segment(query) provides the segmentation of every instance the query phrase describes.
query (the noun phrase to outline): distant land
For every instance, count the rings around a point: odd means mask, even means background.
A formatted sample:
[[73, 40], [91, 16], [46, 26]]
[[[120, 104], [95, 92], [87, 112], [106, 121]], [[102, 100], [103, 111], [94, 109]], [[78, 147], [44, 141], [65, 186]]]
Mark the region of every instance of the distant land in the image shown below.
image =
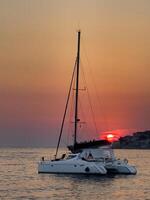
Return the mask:
[[121, 138], [117, 141], [113, 143], [113, 148], [120, 149], [150, 149], [150, 130], [142, 132], [138, 132], [131, 134], [133, 135], [128, 135], [123, 137], [119, 137]]

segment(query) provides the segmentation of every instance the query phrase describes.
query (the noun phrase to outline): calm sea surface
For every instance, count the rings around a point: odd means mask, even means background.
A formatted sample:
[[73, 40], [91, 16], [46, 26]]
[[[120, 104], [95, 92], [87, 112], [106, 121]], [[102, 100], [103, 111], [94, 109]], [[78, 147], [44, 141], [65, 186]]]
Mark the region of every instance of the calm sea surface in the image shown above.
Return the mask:
[[150, 200], [150, 150], [115, 150], [118, 157], [123, 158], [128, 158], [129, 162], [137, 166], [138, 174], [134, 176], [116, 175], [118, 176], [110, 177], [89, 176], [83, 175], [61, 175], [39, 174], [37, 172], [37, 163], [39, 159], [43, 156], [47, 157], [54, 155], [54, 149], [42, 148], [10, 148], [4, 149], [3, 147], [0, 151], [0, 200], [7, 199], [11, 200], [12, 199], [27, 199], [35, 199], [70, 200], [79, 200], [77, 199], [86, 200]]

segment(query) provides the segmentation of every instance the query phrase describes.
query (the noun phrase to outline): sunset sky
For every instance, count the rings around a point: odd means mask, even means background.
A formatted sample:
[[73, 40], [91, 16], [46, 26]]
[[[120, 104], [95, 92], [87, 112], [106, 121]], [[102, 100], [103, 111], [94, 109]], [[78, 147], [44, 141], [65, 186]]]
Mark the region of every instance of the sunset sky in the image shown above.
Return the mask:
[[[116, 132], [119, 136], [141, 130], [150, 130], [150, 0], [38, 0], [1, 0], [0, 3], [0, 117], [0, 146], [55, 146], [59, 132], [67, 93], [76, 56], [77, 38], [77, 30], [81, 29], [81, 65], [84, 71], [90, 95], [97, 127], [97, 134], [92, 126], [89, 122], [88, 128], [91, 131], [79, 136], [79, 139], [92, 138], [98, 138], [108, 132]], [[84, 111], [87, 121], [91, 122], [90, 114]], [[62, 144], [66, 144], [67, 135], [66, 130]], [[81, 80], [80, 88], [85, 88]]]

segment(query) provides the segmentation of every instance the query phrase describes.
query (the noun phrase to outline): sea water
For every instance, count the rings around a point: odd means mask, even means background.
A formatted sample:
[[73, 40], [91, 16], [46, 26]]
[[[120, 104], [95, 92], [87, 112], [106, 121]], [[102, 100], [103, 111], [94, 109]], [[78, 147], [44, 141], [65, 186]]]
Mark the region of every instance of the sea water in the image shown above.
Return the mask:
[[[0, 200], [9, 199], [9, 200], [13, 199], [17, 200], [24, 199], [26, 200], [31, 199], [35, 199], [44, 200], [48, 199], [57, 200], [102, 200], [150, 200], [150, 150], [115, 150], [117, 157], [123, 158], [127, 158], [131, 164], [135, 165], [138, 171], [137, 175], [122, 175], [110, 176], [76, 175], [65, 175], [43, 174], [38, 174], [37, 167], [37, 163], [41, 158], [43, 156], [49, 158], [56, 153], [53, 148], [0, 148]], [[64, 148], [59, 151], [63, 152]]]

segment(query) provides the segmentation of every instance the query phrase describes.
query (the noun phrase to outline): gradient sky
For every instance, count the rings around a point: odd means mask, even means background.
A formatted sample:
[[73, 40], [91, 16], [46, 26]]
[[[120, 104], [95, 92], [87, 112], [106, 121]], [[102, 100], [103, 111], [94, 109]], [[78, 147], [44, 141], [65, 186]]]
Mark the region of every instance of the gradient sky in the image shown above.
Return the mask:
[[[91, 96], [98, 132], [92, 132], [93, 127], [89, 125], [91, 132], [86, 135], [90, 138], [98, 138], [101, 132], [113, 131], [116, 130], [117, 134], [125, 134], [133, 131], [145, 130], [150, 129], [150, 0], [38, 0], [0, 0], [0, 109], [0, 146], [46, 146], [55, 145], [57, 140], [67, 92], [76, 54], [76, 42], [77, 36], [76, 31], [80, 28], [82, 32], [81, 45], [81, 54], [82, 66], [86, 75], [87, 83]], [[89, 122], [91, 120], [88, 113], [86, 114]], [[68, 137], [66, 133], [64, 138]], [[65, 138], [62, 143], [65, 144]]]

